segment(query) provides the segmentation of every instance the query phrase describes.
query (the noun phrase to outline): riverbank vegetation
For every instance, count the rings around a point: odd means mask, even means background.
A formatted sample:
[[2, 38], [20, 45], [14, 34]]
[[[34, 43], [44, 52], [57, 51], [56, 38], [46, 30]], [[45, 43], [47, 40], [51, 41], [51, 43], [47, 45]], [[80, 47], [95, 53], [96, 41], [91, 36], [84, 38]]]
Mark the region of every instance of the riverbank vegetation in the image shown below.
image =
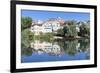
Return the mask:
[[65, 36], [68, 37], [74, 37], [78, 35], [78, 31], [76, 29], [76, 23], [77, 25], [76, 21], [66, 21], [64, 24], [63, 28], [58, 30], [57, 33], [57, 34], [62, 36], [65, 37]]
[[54, 37], [53, 33], [44, 33], [46, 34], [40, 33], [40, 35], [34, 35], [34, 40], [40, 40], [41, 42], [44, 41], [48, 42], [52, 42]]
[[21, 20], [21, 48], [31, 47], [30, 46], [30, 44], [33, 40], [34, 34], [29, 30], [31, 29], [29, 29], [32, 23], [32, 19], [29, 17], [22, 17]]
[[[88, 22], [87, 23], [83, 22], [81, 24], [80, 26], [78, 26], [78, 30], [76, 29], [76, 25], [77, 25], [76, 21], [72, 20], [71, 21], [67, 21], [64, 23], [64, 25], [62, 29], [60, 29], [57, 31], [57, 35], [59, 35], [59, 36], [67, 37], [67, 38], [76, 38], [78, 36], [78, 37], [84, 37], [84, 38], [87, 38], [88, 37], [89, 38], [90, 37], [90, 26], [89, 26], [90, 24]], [[79, 30], [79, 31], [78, 31]]]
[[76, 39], [77, 37], [80, 38], [78, 37], [83, 38], [87, 38], [88, 37], [89, 39], [90, 35], [90, 25], [89, 21], [85, 22], [82, 22], [80, 26], [78, 26], [79, 30], [79, 32], [76, 28], [77, 26], [75, 25], [78, 25], [77, 21], [73, 20], [65, 21], [63, 27], [62, 28], [57, 30], [57, 33], [52, 33], [54, 32], [50, 33], [47, 33], [43, 34], [45, 33], [40, 33], [40, 35], [34, 35], [34, 33], [30, 31], [30, 28], [32, 24], [32, 18], [28, 17], [22, 17], [21, 20], [21, 47], [23, 48], [30, 47], [30, 43], [34, 41], [34, 40], [38, 40], [43, 41], [52, 42], [53, 41], [55, 36], [62, 37], [62, 39], [65, 38], [69, 39], [68, 38], [74, 39], [72, 38]]

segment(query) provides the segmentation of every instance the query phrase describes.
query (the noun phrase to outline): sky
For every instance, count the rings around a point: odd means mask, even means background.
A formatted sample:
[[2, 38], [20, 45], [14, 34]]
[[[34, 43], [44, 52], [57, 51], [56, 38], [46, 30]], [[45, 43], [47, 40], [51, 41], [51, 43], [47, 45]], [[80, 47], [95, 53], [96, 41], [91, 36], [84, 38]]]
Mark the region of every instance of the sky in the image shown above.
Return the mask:
[[21, 16], [27, 17], [27, 16], [32, 18], [34, 20], [43, 20], [41, 21], [48, 20], [50, 18], [55, 18], [59, 17], [65, 20], [72, 20], [81, 21], [85, 21], [90, 20], [90, 13], [78, 12], [65, 12], [51, 11], [47, 11], [33, 10], [21, 10]]

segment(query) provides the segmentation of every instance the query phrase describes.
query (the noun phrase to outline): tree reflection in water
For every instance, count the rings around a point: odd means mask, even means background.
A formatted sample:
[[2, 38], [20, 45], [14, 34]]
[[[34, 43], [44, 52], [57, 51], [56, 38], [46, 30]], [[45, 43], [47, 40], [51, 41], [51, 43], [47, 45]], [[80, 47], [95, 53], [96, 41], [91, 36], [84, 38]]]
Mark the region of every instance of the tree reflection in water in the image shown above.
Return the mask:
[[30, 42], [31, 46], [30, 48], [25, 47], [27, 48], [22, 48], [21, 51], [22, 56], [25, 55], [26, 56], [30, 56], [34, 53], [37, 52], [39, 54], [43, 53], [47, 53], [49, 55], [55, 56], [59, 56], [63, 54], [67, 54], [71, 56], [73, 56], [78, 53], [81, 52], [83, 52], [87, 54], [87, 57], [85, 58], [89, 59], [90, 57], [90, 40], [88, 39], [82, 39], [78, 40], [55, 40], [51, 43], [52, 42], [44, 42], [46, 41], [40, 42], [42, 41], [37, 40], [31, 43]]

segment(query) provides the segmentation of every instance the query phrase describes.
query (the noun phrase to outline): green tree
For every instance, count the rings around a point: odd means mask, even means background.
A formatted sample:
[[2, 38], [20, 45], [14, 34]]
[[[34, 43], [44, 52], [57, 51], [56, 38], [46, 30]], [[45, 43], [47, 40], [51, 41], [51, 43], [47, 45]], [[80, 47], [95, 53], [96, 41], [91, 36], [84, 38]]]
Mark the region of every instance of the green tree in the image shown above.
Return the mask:
[[28, 17], [21, 17], [21, 30], [23, 30], [30, 27], [32, 23], [32, 18]]
[[28, 29], [26, 29], [22, 31], [21, 34], [21, 48], [26, 48], [30, 47], [30, 44], [33, 40], [34, 42], [34, 34]]
[[78, 28], [80, 28], [80, 35], [84, 37], [89, 37], [90, 35], [90, 26], [89, 22], [86, 23], [82, 22], [82, 25]]
[[64, 37], [67, 33], [68, 36], [69, 32], [69, 26], [67, 25], [66, 24], [63, 28]]
[[63, 27], [64, 35], [64, 36], [73, 37], [77, 36], [76, 23], [76, 21], [72, 20], [70, 21], [66, 21], [64, 25], [66, 26]]
[[64, 33], [63, 29], [58, 29], [57, 31], [57, 35], [59, 35], [63, 36], [64, 34]]

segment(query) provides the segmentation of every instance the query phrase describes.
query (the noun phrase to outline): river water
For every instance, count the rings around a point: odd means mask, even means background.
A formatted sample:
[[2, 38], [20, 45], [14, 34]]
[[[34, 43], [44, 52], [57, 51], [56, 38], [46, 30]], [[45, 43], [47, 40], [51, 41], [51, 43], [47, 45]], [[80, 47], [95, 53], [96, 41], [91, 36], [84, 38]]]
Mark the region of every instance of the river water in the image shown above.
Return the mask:
[[77, 39], [79, 40], [55, 40], [51, 42], [36, 40], [35, 41], [30, 43], [31, 47], [29, 48], [25, 48], [23, 49], [22, 47], [21, 52], [21, 62], [24, 63], [39, 62], [43, 62], [58, 61], [70, 61], [74, 60], [72, 61], [77, 60], [89, 60], [90, 58], [90, 43], [89, 39], [79, 39], [81, 40]]

